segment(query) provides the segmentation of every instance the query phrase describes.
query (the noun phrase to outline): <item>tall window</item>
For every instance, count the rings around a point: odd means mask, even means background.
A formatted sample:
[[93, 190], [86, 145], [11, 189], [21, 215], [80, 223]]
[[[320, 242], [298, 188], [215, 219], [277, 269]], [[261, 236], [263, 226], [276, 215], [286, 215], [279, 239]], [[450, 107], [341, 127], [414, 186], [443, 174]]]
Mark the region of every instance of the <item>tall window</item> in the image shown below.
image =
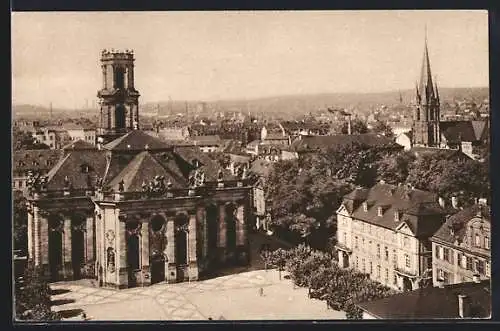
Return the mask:
[[490, 274], [490, 263], [486, 261], [485, 266], [485, 272], [486, 276], [489, 276]]
[[466, 269], [469, 270], [473, 271], [473, 262], [471, 257], [467, 257], [466, 260]]
[[389, 261], [389, 251], [388, 247], [385, 247], [385, 261]]
[[450, 259], [450, 252], [448, 248], [444, 248], [443, 251], [444, 249], [444, 260], [449, 261]]
[[479, 234], [476, 234], [475, 237], [475, 245], [476, 247], [480, 247], [481, 245], [480, 237]]
[[387, 268], [385, 268], [385, 282], [388, 283], [389, 279], [389, 272]]
[[476, 263], [476, 271], [480, 274], [484, 275], [485, 274], [484, 269], [485, 269], [484, 266], [484, 262], [480, 260], [477, 260]]
[[355, 243], [354, 248], [356, 248], [357, 250], [358, 246], [358, 236], [355, 236]]
[[347, 244], [347, 234], [348, 233], [344, 232], [343, 235], [344, 244], [348, 245]]
[[403, 240], [403, 247], [407, 248], [408, 246], [409, 248], [409, 239], [406, 237], [404, 237]]
[[371, 262], [369, 262], [369, 273], [372, 274], [373, 274], [373, 263]]
[[362, 262], [362, 269], [363, 273], [366, 272], [365, 260], [363, 257]]
[[439, 253], [439, 257], [442, 261], [444, 258], [444, 251], [443, 247], [439, 246], [438, 247]]
[[381, 254], [381, 249], [380, 244], [377, 244], [377, 256], [380, 260]]
[[359, 269], [359, 259], [356, 255], [355, 263], [356, 269], [360, 270]]
[[377, 278], [380, 279], [381, 277], [381, 269], [380, 265], [377, 265]]
[[397, 275], [395, 272], [393, 275], [393, 284], [396, 285], [397, 283]]
[[485, 236], [484, 240], [485, 248], [485, 249], [489, 250], [490, 248], [489, 237]]
[[406, 268], [410, 268], [411, 267], [411, 263], [410, 256], [407, 254], [405, 254], [405, 264]]

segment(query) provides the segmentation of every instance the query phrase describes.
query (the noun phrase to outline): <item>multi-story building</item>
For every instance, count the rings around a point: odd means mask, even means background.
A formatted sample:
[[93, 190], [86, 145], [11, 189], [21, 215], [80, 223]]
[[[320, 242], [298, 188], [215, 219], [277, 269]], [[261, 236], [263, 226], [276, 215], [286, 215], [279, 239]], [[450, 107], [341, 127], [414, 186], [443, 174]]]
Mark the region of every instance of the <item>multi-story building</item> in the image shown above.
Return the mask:
[[[251, 186], [248, 180], [233, 176], [194, 146], [173, 146], [138, 129], [137, 91], [133, 88], [132, 53], [103, 52], [103, 75], [105, 90], [100, 91], [102, 109], [98, 143], [95, 149], [70, 147], [64, 151], [64, 156], [53, 165], [46, 175], [33, 174], [29, 179], [28, 216], [28, 257], [51, 280], [89, 278], [96, 278], [100, 285], [122, 288], [165, 281], [172, 282], [198, 279], [199, 275], [224, 265], [249, 263], [249, 249], [248, 230], [251, 218]], [[130, 98], [124, 100], [129, 92]], [[130, 89], [124, 92], [124, 86]]]
[[337, 211], [337, 244], [338, 260], [341, 267], [351, 267], [359, 271], [369, 274], [371, 278], [394, 289], [407, 290], [418, 288], [430, 280], [432, 264], [432, 251], [429, 239], [441, 225], [444, 221], [446, 212], [439, 204], [437, 196], [429, 192], [415, 189], [411, 187], [389, 185], [382, 182], [368, 189], [362, 188], [356, 189], [344, 197], [343, 202]]
[[482, 202], [466, 208], [449, 217], [446, 221], [431, 238], [433, 255], [433, 284], [438, 285], [441, 281], [447, 284], [451, 284], [474, 281], [474, 276], [484, 279], [489, 279], [491, 276], [491, 254], [490, 250], [491, 244], [491, 224], [490, 209], [486, 204]]
[[96, 129], [93, 128], [80, 125], [70, 123], [68, 124], [63, 125], [63, 127], [67, 132], [69, 136], [71, 141], [75, 141], [82, 140], [93, 145], [97, 144], [96, 143]]

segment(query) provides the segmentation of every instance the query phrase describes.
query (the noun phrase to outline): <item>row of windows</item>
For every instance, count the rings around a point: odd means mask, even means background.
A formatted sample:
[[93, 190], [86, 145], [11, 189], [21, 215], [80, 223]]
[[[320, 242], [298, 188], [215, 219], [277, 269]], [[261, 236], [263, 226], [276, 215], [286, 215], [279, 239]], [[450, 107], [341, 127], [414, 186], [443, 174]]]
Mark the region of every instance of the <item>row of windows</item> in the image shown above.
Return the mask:
[[[40, 164], [40, 162], [35, 160], [34, 159], [31, 163], [32, 166], [39, 166]], [[51, 166], [53, 165], [53, 161], [51, 160], [46, 160], [44, 165]], [[23, 161], [18, 161], [18, 166], [22, 167], [26, 165], [27, 164]], [[53, 147], [52, 143], [51, 145], [50, 143], [50, 147]]]
[[[489, 262], [480, 260], [478, 259], [474, 259], [471, 257], [457, 251], [456, 260], [456, 265], [466, 270], [477, 272], [483, 275], [489, 275], [490, 271], [490, 267]], [[435, 258], [441, 260], [446, 261], [451, 264], [455, 264], [454, 257], [454, 251], [448, 248], [440, 246], [436, 246], [435, 254]]]
[[[390, 249], [385, 245], [382, 255], [382, 249], [380, 244], [376, 244], [376, 255], [378, 259], [383, 258], [385, 262], [389, 262], [390, 258]], [[407, 268], [411, 268], [411, 259], [409, 254], [404, 254], [405, 260], [405, 265]], [[397, 267], [397, 253], [394, 248], [392, 251], [392, 261], [394, 266]], [[355, 236], [354, 249], [359, 249], [359, 240], [358, 236]], [[368, 251], [371, 252], [372, 250], [372, 241], [368, 241]], [[361, 251], [365, 250], [365, 240], [366, 239], [362, 238], [362, 242]], [[348, 234], [344, 233], [344, 242], [347, 243], [347, 235]]]
[[[387, 285], [389, 282], [389, 270], [388, 268], [384, 268], [384, 275], [383, 273], [384, 278], [382, 279], [382, 269], [380, 265], [376, 265], [376, 273], [374, 274], [373, 262], [369, 261], [367, 266], [365, 259], [363, 257], [361, 260], [361, 267], [360, 269], [359, 262], [359, 257], [355, 256], [355, 265], [356, 269], [362, 271], [363, 273], [367, 273], [379, 280], [383, 280]], [[394, 272], [392, 282], [395, 286], [397, 283], [397, 276]]]
[[[480, 235], [479, 234], [475, 234], [474, 246], [480, 248], [484, 248], [488, 250], [490, 249], [490, 243], [489, 238], [488, 236], [484, 236], [483, 240], [480, 239], [482, 239]], [[484, 247], [483, 245], [484, 242]]]

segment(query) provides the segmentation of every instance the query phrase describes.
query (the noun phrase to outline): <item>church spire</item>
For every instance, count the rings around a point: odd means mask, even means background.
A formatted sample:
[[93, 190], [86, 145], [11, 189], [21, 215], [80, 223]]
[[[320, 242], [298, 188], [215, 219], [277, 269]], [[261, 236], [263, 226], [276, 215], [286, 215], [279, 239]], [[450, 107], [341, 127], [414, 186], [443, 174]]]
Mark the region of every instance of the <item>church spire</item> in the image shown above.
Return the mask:
[[427, 27], [425, 27], [425, 35], [424, 52], [423, 59], [420, 76], [419, 87], [419, 92], [424, 102], [428, 102], [434, 97], [433, 88], [432, 76], [429, 57], [428, 51], [427, 38]]

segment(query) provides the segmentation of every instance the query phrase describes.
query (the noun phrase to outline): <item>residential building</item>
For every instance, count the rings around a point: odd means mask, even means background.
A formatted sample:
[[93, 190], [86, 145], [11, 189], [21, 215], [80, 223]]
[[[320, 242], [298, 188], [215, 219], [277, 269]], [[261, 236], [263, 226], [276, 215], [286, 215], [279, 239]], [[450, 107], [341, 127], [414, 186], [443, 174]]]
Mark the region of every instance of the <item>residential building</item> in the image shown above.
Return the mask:
[[67, 132], [69, 136], [71, 141], [75, 141], [82, 140], [92, 145], [96, 145], [96, 129], [86, 126], [69, 123], [62, 125], [62, 128]]
[[448, 218], [446, 221], [430, 239], [432, 243], [433, 259], [433, 282], [436, 286], [441, 280], [446, 284], [452, 284], [472, 281], [475, 275], [483, 279], [487, 279], [491, 278], [491, 221], [490, 208], [483, 202], [471, 206], [463, 209]]
[[338, 260], [341, 267], [351, 267], [361, 272], [369, 274], [371, 278], [389, 287], [405, 291], [418, 288], [430, 282], [432, 266], [432, 248], [429, 239], [444, 222], [446, 211], [439, 205], [437, 196], [432, 193], [401, 185], [397, 186], [386, 184], [382, 182], [370, 188], [358, 188], [345, 196], [341, 205], [337, 211], [337, 246]]
[[194, 144], [195, 146], [199, 147], [202, 152], [207, 153], [216, 152], [220, 150], [223, 145], [223, 141], [221, 139], [218, 135], [210, 135], [206, 136], [195, 136], [190, 139]]
[[356, 304], [363, 312], [363, 319], [403, 319], [407, 320], [430, 319], [453, 319], [476, 318], [491, 318], [491, 285], [489, 279], [484, 281], [470, 282], [444, 286], [422, 288], [412, 291], [401, 293], [385, 298]]

